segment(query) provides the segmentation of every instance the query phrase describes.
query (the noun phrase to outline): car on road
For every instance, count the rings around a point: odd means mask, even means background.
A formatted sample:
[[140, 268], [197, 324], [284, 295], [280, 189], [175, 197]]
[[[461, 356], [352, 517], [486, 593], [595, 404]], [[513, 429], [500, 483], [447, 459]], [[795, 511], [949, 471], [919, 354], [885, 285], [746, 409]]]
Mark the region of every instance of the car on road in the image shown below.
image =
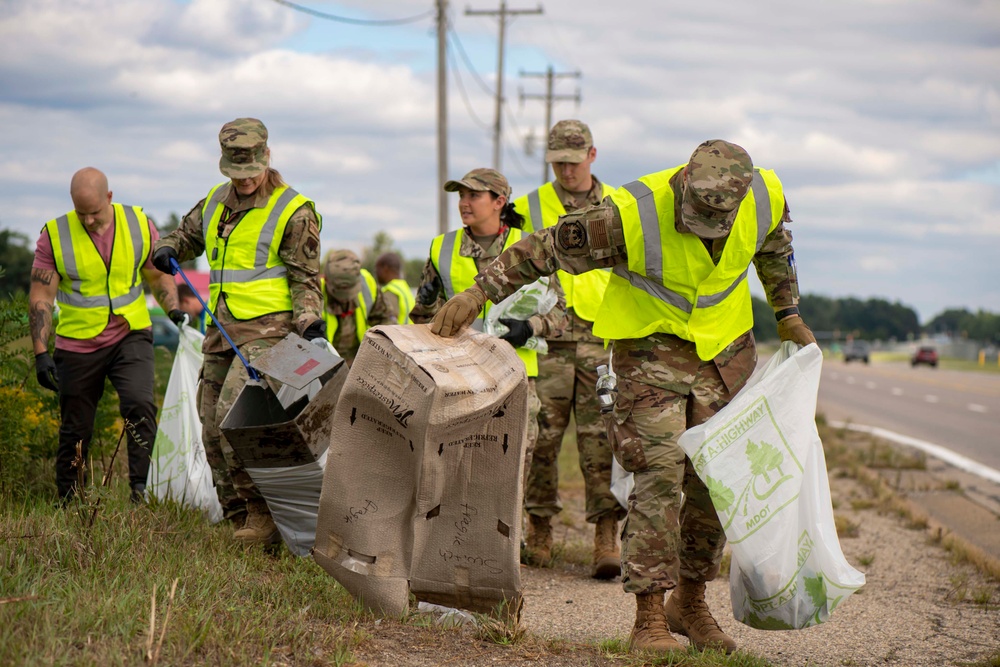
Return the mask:
[[939, 359], [937, 351], [934, 347], [926, 346], [919, 347], [911, 358], [911, 366], [915, 367], [921, 364], [926, 364], [932, 367], [937, 367]]
[[165, 315], [160, 315], [152, 314], [151, 319], [154, 346], [164, 346], [172, 352], [176, 350], [179, 342], [179, 332], [175, 324]]
[[843, 349], [843, 353], [845, 364], [854, 361], [861, 361], [866, 364], [870, 364], [870, 342], [862, 340], [847, 342]]

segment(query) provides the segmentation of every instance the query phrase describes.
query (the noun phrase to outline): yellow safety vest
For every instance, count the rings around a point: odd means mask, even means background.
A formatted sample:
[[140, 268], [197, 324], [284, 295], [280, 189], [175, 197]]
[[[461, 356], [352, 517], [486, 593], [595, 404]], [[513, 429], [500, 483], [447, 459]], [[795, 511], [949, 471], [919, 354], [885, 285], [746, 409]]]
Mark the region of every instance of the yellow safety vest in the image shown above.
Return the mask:
[[399, 306], [398, 323], [402, 325], [410, 324], [411, 320], [409, 315], [414, 306], [414, 297], [410, 288], [406, 281], [398, 277], [386, 284], [382, 289], [398, 296]]
[[[610, 270], [596, 270], [577, 275], [558, 270], [557, 274], [565, 294], [567, 308], [572, 307], [577, 316], [593, 323], [610, 278]], [[523, 229], [524, 233], [531, 233], [537, 229], [557, 225], [559, 217], [567, 213], [552, 183], [550, 181], [534, 191], [517, 199], [513, 203], [516, 211], [525, 217]], [[605, 198], [614, 192], [614, 188], [602, 183], [602, 194]]]
[[[361, 275], [363, 279], [361, 286], [359, 304], [354, 313], [356, 324], [357, 339], [360, 343], [369, 327], [367, 315], [370, 311], [374, 302], [378, 290], [375, 278], [367, 270], [362, 268]], [[324, 296], [324, 309], [323, 313], [326, 324], [326, 332], [327, 340], [336, 347], [336, 333], [339, 327], [339, 318], [328, 310], [328, 296], [325, 287], [325, 278], [321, 278], [321, 290]]]
[[288, 220], [297, 209], [306, 204], [315, 207], [312, 201], [287, 186], [281, 186], [275, 189], [264, 208], [255, 208], [248, 211], [225, 239], [218, 236], [219, 221], [224, 212], [222, 183], [214, 187], [206, 198], [202, 211], [204, 236], [210, 271], [209, 308], [214, 314], [220, 293], [225, 292], [227, 307], [236, 318], [243, 320], [256, 318], [268, 314], [293, 310], [286, 268], [278, 253]]
[[[430, 258], [442, 281], [446, 299], [450, 299], [457, 293], [471, 287], [478, 272], [474, 258], [460, 255], [461, 239], [464, 229], [459, 229], [437, 236], [431, 243]], [[528, 377], [537, 377], [538, 373], [537, 351], [521, 348], [514, 349], [524, 363]], [[483, 331], [486, 315], [492, 305], [491, 301], [487, 300], [479, 316], [472, 325], [475, 330]], [[522, 238], [522, 231], [516, 228], [509, 228], [504, 246], [505, 250]]]
[[755, 170], [750, 191], [741, 204], [718, 265], [714, 264], [701, 238], [693, 234], [677, 232], [674, 223], [675, 200], [669, 180], [683, 165], [643, 177], [618, 189], [611, 197], [621, 214], [629, 263], [616, 266], [595, 321], [594, 335], [612, 340], [644, 337], [652, 333], [665, 332], [695, 343], [698, 355], [703, 360], [710, 360], [754, 325], [747, 273], [754, 257], [768, 235], [780, 222], [784, 209], [783, 188], [772, 170]]
[[112, 203], [115, 229], [109, 270], [75, 211], [46, 223], [57, 270], [60, 276], [56, 300], [60, 308], [60, 315], [56, 330], [57, 335], [75, 339], [92, 339], [106, 329], [111, 312], [126, 319], [131, 330], [150, 328], [151, 323], [142, 288], [141, 270], [149, 255], [151, 242], [148, 220], [141, 207]]

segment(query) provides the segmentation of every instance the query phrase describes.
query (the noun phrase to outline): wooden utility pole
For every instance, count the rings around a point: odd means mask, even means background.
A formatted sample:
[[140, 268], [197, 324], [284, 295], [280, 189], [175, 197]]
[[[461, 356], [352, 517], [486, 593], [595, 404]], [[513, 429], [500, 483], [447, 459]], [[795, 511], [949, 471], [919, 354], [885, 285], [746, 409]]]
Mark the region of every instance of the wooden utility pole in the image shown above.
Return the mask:
[[446, 60], [447, 38], [447, 0], [437, 0], [437, 145], [438, 181], [437, 185], [438, 197], [438, 234], [449, 232], [448, 198], [443, 186], [448, 177], [447, 171], [448, 153], [447, 103], [447, 64]]
[[[580, 71], [560, 73], [555, 73], [550, 65], [545, 73], [520, 72], [520, 77], [544, 77], [546, 81], [546, 91], [545, 95], [520, 93], [521, 102], [526, 99], [540, 99], [545, 101], [545, 124], [543, 132], [543, 143], [547, 141], [547, 137], [552, 125], [552, 107], [554, 102], [558, 100], [575, 100], [578, 105], [581, 98], [579, 88], [574, 95], [554, 95], [554, 79], [559, 78], [581, 78]], [[543, 168], [542, 181], [543, 185], [549, 181], [549, 166], [545, 159], [545, 149], [543, 145], [542, 154], [542, 162]]]
[[505, 31], [508, 16], [532, 14], [539, 15], [544, 12], [541, 6], [531, 10], [513, 10], [507, 8], [506, 0], [500, 0], [500, 6], [498, 10], [478, 10], [466, 9], [465, 15], [495, 15], [499, 16], [498, 62], [495, 107], [493, 146], [493, 168], [499, 171], [501, 167], [501, 140], [502, 118], [503, 86]]

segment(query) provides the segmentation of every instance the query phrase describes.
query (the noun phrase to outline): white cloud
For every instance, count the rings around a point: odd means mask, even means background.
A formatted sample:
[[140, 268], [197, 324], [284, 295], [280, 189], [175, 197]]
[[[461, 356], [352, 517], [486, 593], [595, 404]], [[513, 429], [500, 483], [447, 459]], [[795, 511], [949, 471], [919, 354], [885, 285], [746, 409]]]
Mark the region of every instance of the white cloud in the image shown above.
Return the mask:
[[[518, 88], [540, 93], [541, 81], [520, 79], [517, 71], [580, 71], [583, 78], [558, 80], [556, 94], [583, 93], [580, 106], [559, 100], [553, 116], [581, 118], [591, 124], [599, 151], [595, 173], [614, 185], [682, 163], [701, 140], [721, 136], [745, 145], [758, 165], [775, 169], [787, 188], [804, 291], [837, 295], [876, 295], [914, 305], [925, 320], [948, 306], [995, 309], [1000, 270], [992, 257], [1000, 232], [1000, 93], [996, 78], [1000, 15], [990, 2], [846, 0], [828, 4], [772, 0], [744, 4], [711, 0], [681, 7], [645, 0], [617, 4], [611, 13], [585, 8], [574, 0], [545, 0], [544, 15], [519, 17], [508, 31], [504, 170], [518, 194], [539, 185], [541, 159], [520, 154], [521, 132], [544, 132], [544, 104], [518, 101]], [[359, 248], [379, 230], [389, 231], [408, 256], [423, 256], [437, 228], [434, 47], [431, 20], [391, 30], [323, 22], [273, 2], [237, 0], [8, 0], [0, 4], [0, 126], [5, 128], [0, 164], [1, 224], [34, 236], [44, 221], [68, 209], [68, 179], [77, 168], [91, 164], [107, 171], [117, 198], [142, 205], [158, 219], [185, 212], [219, 180], [217, 130], [232, 117], [257, 116], [268, 125], [275, 164], [295, 187], [316, 200], [325, 217], [323, 244]], [[491, 134], [469, 117], [453, 78], [449, 78], [449, 177], [491, 162]], [[449, 3], [452, 22], [482, 79], [492, 86], [495, 69], [496, 20], [464, 16], [464, 6]], [[425, 0], [314, 0], [309, 7], [354, 18], [385, 19], [417, 15], [432, 8]], [[456, 53], [470, 103], [484, 123], [492, 123], [493, 100], [479, 88]], [[965, 286], [960, 294], [940, 287], [958, 280]], [[475, 9], [496, 5], [474, 0]]]

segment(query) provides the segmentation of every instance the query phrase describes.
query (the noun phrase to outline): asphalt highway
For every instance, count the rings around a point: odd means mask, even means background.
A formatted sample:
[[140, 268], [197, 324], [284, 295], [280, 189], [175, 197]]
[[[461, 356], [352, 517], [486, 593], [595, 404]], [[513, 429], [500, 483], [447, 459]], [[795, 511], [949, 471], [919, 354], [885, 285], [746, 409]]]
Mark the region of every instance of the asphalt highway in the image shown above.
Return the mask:
[[939, 446], [1000, 472], [1000, 373], [954, 371], [924, 366], [912, 367], [906, 362], [879, 363], [876, 359], [869, 366], [859, 362], [845, 363], [838, 358], [825, 360], [819, 392], [817, 412], [824, 415], [828, 421], [840, 421], [880, 428]]

